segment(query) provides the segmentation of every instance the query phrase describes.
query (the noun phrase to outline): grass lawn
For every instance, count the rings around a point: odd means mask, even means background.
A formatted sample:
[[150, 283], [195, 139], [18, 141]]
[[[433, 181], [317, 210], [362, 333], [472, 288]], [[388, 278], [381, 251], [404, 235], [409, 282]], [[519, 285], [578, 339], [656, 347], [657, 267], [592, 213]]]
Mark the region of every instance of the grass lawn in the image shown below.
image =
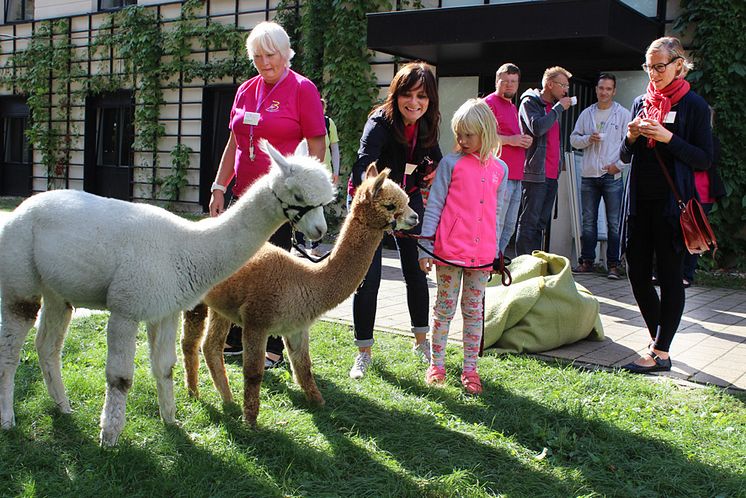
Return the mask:
[[[75, 411], [70, 417], [57, 414], [42, 382], [31, 335], [25, 344], [16, 380], [16, 429], [0, 432], [0, 496], [223, 496], [227, 497], [300, 496], [442, 497], [461, 496], [746, 496], [746, 396], [730, 394], [715, 388], [691, 389], [621, 373], [588, 372], [523, 356], [485, 357], [479, 361], [486, 392], [481, 398], [464, 395], [457, 381], [461, 356], [460, 347], [451, 345], [447, 358], [448, 386], [435, 390], [423, 384], [424, 366], [416, 363], [407, 338], [378, 333], [373, 367], [365, 380], [353, 381], [347, 375], [355, 351], [348, 327], [318, 322], [312, 333], [312, 352], [318, 384], [328, 403], [322, 408], [310, 408], [287, 370], [270, 371], [264, 379], [258, 429], [251, 429], [242, 424], [238, 405], [222, 406], [203, 365], [201, 376], [201, 400], [187, 397], [181, 364], [175, 371], [179, 427], [165, 427], [159, 419], [154, 382], [150, 376], [145, 333], [140, 332], [134, 386], [130, 392], [127, 423], [117, 448], [106, 450], [98, 447], [98, 419], [103, 402], [106, 314], [74, 320], [63, 355], [65, 381]], [[240, 365], [233, 363], [228, 367], [235, 398], [242, 399]]]

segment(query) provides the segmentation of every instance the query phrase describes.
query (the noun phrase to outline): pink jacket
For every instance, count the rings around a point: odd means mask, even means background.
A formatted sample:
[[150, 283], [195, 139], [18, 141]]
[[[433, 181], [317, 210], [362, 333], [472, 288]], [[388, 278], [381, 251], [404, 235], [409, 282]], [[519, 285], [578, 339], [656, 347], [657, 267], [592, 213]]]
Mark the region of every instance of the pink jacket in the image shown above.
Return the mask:
[[[435, 242], [426, 241], [423, 245], [440, 257], [457, 264], [467, 266], [478, 266], [490, 263], [498, 256], [498, 240], [502, 229], [499, 225], [499, 212], [501, 208], [498, 200], [503, 198], [508, 170], [506, 164], [499, 159], [492, 157], [485, 165], [481, 164], [477, 156], [454, 153], [448, 155], [441, 160], [429, 195], [421, 232], [424, 235], [435, 235]], [[420, 258], [430, 256], [421, 251]]]

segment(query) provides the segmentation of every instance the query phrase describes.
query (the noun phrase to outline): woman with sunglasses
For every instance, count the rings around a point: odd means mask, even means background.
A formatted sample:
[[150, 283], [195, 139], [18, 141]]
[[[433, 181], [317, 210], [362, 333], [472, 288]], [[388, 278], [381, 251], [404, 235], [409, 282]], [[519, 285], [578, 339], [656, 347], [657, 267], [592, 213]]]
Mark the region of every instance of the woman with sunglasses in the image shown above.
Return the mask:
[[[623, 205], [621, 246], [626, 254], [630, 284], [651, 338], [648, 350], [638, 359], [622, 367], [630, 372], [643, 373], [671, 370], [669, 349], [680, 322], [684, 307], [683, 264], [686, 251], [679, 223], [680, 210], [663, 171], [665, 167], [684, 203], [697, 195], [693, 171], [709, 169], [712, 159], [712, 140], [708, 104], [692, 90], [684, 77], [693, 66], [686, 56], [680, 41], [673, 37], [663, 37], [652, 42], [646, 52], [646, 61], [642, 66], [650, 78], [646, 93], [634, 101], [632, 111], [634, 118], [628, 125], [626, 137], [621, 146], [621, 160], [631, 164]], [[654, 258], [660, 290], [659, 298], [651, 280]]]

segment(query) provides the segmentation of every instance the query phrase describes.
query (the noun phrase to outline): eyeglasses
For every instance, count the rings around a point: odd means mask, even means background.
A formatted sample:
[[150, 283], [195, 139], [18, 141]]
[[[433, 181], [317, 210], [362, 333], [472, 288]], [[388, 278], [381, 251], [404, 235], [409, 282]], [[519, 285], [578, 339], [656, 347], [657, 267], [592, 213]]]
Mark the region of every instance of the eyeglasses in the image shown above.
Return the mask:
[[667, 66], [671, 64], [682, 57], [676, 57], [667, 63], [660, 63], [650, 66], [645, 63], [641, 64], [642, 69], [647, 73], [652, 68], [658, 73], [662, 73], [666, 71]]
[[552, 82], [557, 84], [558, 85], [562, 88], [564, 89], [568, 89], [570, 85], [568, 84], [562, 83], [556, 80], [551, 80]]

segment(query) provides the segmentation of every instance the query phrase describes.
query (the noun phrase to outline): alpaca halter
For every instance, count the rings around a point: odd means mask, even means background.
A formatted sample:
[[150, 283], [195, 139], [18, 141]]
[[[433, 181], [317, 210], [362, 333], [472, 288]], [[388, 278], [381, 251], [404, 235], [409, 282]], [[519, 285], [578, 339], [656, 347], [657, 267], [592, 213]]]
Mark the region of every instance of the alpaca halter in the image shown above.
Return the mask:
[[[309, 206], [293, 205], [288, 203], [280, 198], [273, 189], [270, 190], [280, 203], [284, 215], [293, 227], [299, 222], [306, 213], [316, 208], [325, 206], [330, 203]], [[293, 216], [289, 215], [289, 210], [294, 210], [298, 212]]]

